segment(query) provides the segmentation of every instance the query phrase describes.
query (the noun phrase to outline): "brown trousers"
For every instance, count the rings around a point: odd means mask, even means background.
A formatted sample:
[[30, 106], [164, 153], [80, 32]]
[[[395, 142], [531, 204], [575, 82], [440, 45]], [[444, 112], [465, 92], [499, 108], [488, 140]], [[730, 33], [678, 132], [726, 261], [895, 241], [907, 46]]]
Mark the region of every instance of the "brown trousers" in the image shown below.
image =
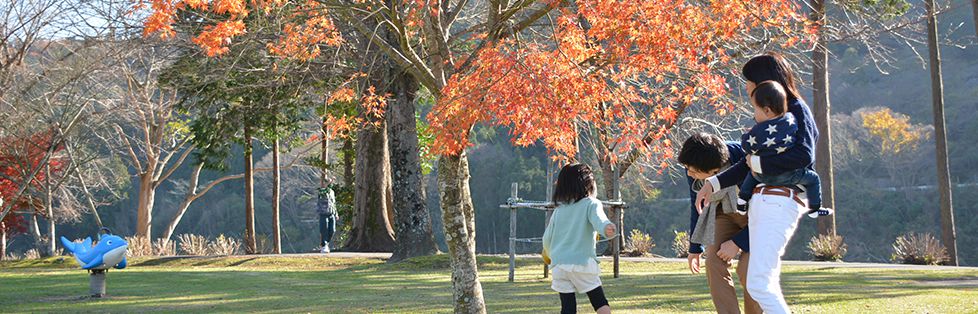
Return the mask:
[[[718, 211], [715, 229], [715, 244], [706, 246], [704, 253], [708, 283], [713, 301], [718, 314], [741, 313], [734, 283], [729, 269], [733, 264], [725, 261], [716, 256], [719, 246], [747, 227], [748, 220], [746, 215], [732, 214], [723, 214]], [[752, 299], [746, 289], [746, 282], [749, 257], [749, 253], [741, 252], [736, 271], [744, 294], [744, 312], [748, 314], [763, 313], [758, 303]]]

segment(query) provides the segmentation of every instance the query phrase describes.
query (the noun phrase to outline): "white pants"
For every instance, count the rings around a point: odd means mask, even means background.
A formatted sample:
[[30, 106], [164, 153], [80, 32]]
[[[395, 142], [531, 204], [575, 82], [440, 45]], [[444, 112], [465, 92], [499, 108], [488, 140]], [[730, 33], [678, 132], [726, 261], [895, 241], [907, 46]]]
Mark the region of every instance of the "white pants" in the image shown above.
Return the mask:
[[751, 198], [748, 214], [750, 257], [748, 264], [747, 289], [753, 299], [758, 303], [765, 313], [770, 314], [791, 313], [783, 296], [780, 284], [781, 260], [788, 242], [797, 229], [799, 218], [808, 210], [790, 198], [782, 196], [756, 194]]

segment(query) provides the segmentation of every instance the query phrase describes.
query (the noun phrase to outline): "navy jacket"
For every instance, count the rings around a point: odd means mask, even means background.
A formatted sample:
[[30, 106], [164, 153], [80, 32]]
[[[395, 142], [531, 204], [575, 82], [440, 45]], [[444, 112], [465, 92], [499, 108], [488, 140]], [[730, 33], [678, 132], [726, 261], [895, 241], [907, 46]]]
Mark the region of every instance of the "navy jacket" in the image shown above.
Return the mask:
[[[798, 129], [793, 139], [797, 141], [793, 147], [782, 153], [763, 157], [754, 155], [753, 159], [757, 159], [760, 167], [755, 167], [754, 171], [767, 175], [776, 175], [795, 170], [804, 168], [814, 171], [815, 147], [819, 135], [810, 108], [800, 99], [789, 103], [788, 107], [789, 111], [797, 120]], [[750, 171], [746, 162], [756, 162], [743, 159], [716, 176], [720, 188], [736, 185], [740, 184]]]
[[[691, 236], [695, 228], [699, 215], [695, 207], [696, 191], [693, 189], [694, 179], [687, 175], [687, 179], [689, 184], [690, 200], [690, 224], [689, 233]], [[728, 163], [733, 164], [742, 163], [745, 156], [744, 149], [740, 143], [732, 142], [727, 142], [726, 144], [729, 154]], [[745, 228], [731, 238], [744, 252], [749, 252], [749, 235], [748, 228]], [[697, 243], [690, 243], [689, 248], [689, 253], [702, 253], [704, 249], [702, 244]], [[740, 182], [746, 177], [742, 176]]]

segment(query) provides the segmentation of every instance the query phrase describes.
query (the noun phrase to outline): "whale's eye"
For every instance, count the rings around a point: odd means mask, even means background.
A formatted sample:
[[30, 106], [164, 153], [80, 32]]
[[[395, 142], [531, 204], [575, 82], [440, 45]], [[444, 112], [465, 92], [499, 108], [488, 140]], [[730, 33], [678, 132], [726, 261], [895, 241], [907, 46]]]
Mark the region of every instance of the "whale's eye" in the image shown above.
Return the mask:
[[110, 240], [106, 242], [108, 246], [109, 245], [112, 245], [112, 241]]

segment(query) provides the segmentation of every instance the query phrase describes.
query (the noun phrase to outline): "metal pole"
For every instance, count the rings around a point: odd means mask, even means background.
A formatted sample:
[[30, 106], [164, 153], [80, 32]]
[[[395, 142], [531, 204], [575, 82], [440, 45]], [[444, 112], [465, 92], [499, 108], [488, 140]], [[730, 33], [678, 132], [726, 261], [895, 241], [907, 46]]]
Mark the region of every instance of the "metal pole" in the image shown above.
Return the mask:
[[[515, 272], [515, 251], [516, 229], [516, 207], [510, 207], [509, 253], [509, 269], [508, 282], [514, 282]], [[515, 201], [518, 197], [518, 183], [513, 182], [511, 188], [511, 198]]]
[[[621, 206], [614, 206], [614, 210], [618, 211], [618, 227], [619, 239], [613, 239], [613, 268], [614, 278], [619, 278], [619, 266], [620, 254], [623, 243], [622, 231], [621, 226], [623, 211]], [[616, 166], [613, 170], [612, 186], [613, 186], [612, 194], [616, 202], [621, 200], [619, 178], [619, 168]]]

